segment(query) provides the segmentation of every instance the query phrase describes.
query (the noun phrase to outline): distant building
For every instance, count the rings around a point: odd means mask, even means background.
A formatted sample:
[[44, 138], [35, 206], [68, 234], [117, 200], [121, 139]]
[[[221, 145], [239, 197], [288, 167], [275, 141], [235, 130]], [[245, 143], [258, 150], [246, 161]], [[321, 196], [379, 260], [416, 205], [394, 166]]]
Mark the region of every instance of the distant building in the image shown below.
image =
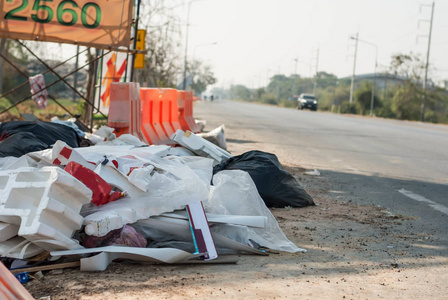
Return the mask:
[[[375, 87], [380, 89], [384, 89], [391, 86], [401, 83], [406, 80], [406, 78], [392, 74], [386, 73], [369, 73], [367, 74], [363, 74], [355, 75], [355, 83], [358, 84], [363, 81], [367, 81], [372, 82], [374, 79], [375, 83]], [[351, 76], [349, 77], [340, 78], [340, 80], [351, 80]]]

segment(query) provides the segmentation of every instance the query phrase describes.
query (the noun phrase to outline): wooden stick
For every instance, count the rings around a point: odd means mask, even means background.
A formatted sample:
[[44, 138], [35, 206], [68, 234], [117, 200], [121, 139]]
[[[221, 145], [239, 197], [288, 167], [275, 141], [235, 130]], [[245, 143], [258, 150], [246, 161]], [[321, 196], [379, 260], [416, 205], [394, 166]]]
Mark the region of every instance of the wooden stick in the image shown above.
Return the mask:
[[63, 263], [57, 264], [48, 265], [33, 267], [23, 268], [10, 270], [11, 273], [15, 274], [23, 272], [30, 272], [28, 273], [34, 272], [50, 270], [59, 269], [69, 268], [78, 267], [80, 266], [80, 261], [76, 261], [76, 262]]

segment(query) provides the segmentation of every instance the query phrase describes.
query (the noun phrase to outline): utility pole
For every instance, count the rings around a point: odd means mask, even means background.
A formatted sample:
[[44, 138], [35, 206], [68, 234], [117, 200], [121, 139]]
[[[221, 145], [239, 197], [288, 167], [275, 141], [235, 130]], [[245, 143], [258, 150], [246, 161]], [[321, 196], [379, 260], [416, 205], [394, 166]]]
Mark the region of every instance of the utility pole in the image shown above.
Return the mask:
[[435, 2], [433, 2], [432, 5], [431, 17], [430, 22], [430, 26], [428, 40], [427, 55], [426, 60], [425, 71], [425, 75], [423, 85], [423, 98], [421, 108], [421, 121], [424, 122], [424, 118], [426, 101], [427, 79], [428, 75], [428, 71], [430, 52], [431, 39], [434, 11]]
[[294, 100], [294, 96], [296, 92], [297, 71], [297, 67], [298, 59], [296, 58], [294, 59], [295, 63], [295, 66], [293, 80], [293, 86], [292, 97], [292, 101]]
[[373, 116], [374, 99], [375, 93], [375, 86], [376, 76], [376, 72], [378, 57], [378, 48], [376, 44], [362, 40], [359, 39], [358, 36], [356, 38], [352, 37], [350, 38], [352, 39], [356, 39], [357, 43], [359, 41], [361, 42], [369, 45], [375, 47], [375, 64], [373, 77], [372, 90], [371, 95], [370, 112], [370, 116]]
[[199, 1], [201, 0], [190, 0], [188, 3], [187, 13], [186, 32], [185, 51], [184, 61], [183, 80], [183, 90], [186, 90], [187, 88], [187, 65], [188, 41], [189, 29], [190, 23], [189, 25], [190, 20], [190, 16], [191, 4], [194, 2]]
[[317, 82], [318, 70], [319, 53], [319, 49], [317, 49], [316, 64], [316, 69], [315, 78], [314, 82], [313, 95], [316, 95]]
[[358, 42], [359, 32], [357, 32], [355, 40], [355, 51], [354, 56], [353, 71], [351, 81], [350, 97], [349, 102], [352, 103], [353, 101], [354, 86], [355, 74], [356, 64], [357, 56], [357, 52]]

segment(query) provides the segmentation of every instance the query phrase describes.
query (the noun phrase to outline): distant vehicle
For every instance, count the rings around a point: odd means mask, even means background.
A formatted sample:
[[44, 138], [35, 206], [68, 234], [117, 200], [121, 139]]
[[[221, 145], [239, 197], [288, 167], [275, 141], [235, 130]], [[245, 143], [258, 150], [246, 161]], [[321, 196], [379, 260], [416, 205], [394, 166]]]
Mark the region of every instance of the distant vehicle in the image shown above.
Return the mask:
[[303, 110], [304, 108], [308, 108], [313, 111], [316, 111], [317, 109], [318, 104], [318, 100], [314, 95], [310, 94], [301, 94], [298, 99], [298, 109]]

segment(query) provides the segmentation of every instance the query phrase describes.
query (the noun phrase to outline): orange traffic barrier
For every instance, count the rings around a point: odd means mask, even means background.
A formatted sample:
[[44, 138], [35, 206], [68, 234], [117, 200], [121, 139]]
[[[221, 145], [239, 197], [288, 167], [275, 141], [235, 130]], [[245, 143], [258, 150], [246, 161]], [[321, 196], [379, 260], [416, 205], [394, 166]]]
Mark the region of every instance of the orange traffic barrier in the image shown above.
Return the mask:
[[178, 108], [178, 117], [181, 129], [185, 131], [188, 130], [195, 133], [199, 133], [199, 129], [196, 124], [193, 117], [192, 104], [193, 93], [185, 91], [178, 91], [178, 96], [177, 100]]
[[187, 92], [186, 94], [185, 103], [185, 107], [184, 111], [185, 115], [185, 118], [189, 125], [190, 126], [190, 130], [195, 133], [199, 133], [200, 131], [194, 119], [193, 114], [193, 92]]
[[[174, 129], [172, 122], [171, 110], [174, 101], [178, 102], [177, 101], [177, 95], [178, 91], [174, 89], [159, 89], [159, 98], [161, 102], [161, 124], [167, 136], [170, 137], [174, 134], [177, 129]], [[175, 103], [177, 107], [177, 103]]]
[[180, 126], [183, 131], [190, 130], [191, 132], [191, 130], [187, 121], [185, 118], [185, 105], [186, 91], [180, 91], [179, 89], [178, 94], [177, 100], [178, 108], [178, 118]]
[[153, 99], [159, 94], [154, 89], [146, 88], [141, 88], [140, 91], [142, 109], [141, 111], [142, 117], [142, 121], [141, 128], [144, 135], [150, 144], [161, 144], [161, 139], [158, 135], [156, 130], [154, 126], [153, 113], [154, 107], [154, 103]]
[[120, 83], [116, 82], [111, 84], [110, 91], [110, 103], [108, 121], [108, 126], [114, 128], [117, 136], [124, 134], [130, 134], [138, 138], [143, 142], [148, 143], [141, 130], [141, 120], [140, 97], [140, 89], [139, 84], [134, 82], [126, 83]]
[[169, 99], [169, 122], [174, 132], [175, 132], [179, 129], [182, 129], [179, 118], [179, 114], [178, 103], [179, 93], [182, 91], [176, 91], [176, 93], [175, 97]]
[[174, 116], [172, 112], [175, 110], [177, 114], [177, 95], [178, 91], [174, 89], [142, 88], [140, 92], [141, 94], [141, 100], [143, 104], [142, 115], [142, 130], [146, 137], [151, 140], [151, 143], [156, 144], [173, 144], [169, 137], [180, 127], [177, 115]]

